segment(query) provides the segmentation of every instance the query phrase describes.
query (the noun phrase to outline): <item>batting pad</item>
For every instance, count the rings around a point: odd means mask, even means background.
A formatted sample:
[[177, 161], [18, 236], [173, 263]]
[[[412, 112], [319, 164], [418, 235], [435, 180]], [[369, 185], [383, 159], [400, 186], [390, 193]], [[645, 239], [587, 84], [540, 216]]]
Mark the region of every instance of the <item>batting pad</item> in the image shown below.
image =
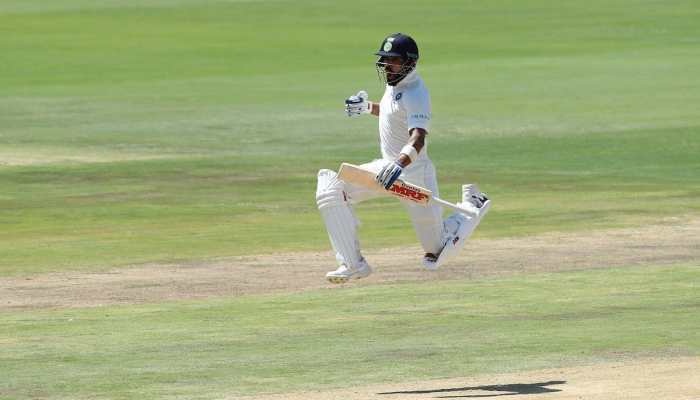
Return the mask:
[[423, 260], [423, 264], [427, 269], [434, 270], [438, 269], [441, 265], [457, 256], [464, 246], [466, 241], [476, 228], [481, 220], [482, 214], [478, 217], [468, 217], [459, 213], [454, 213], [447, 218], [444, 223], [446, 232], [446, 242], [440, 253], [435, 261]]
[[343, 183], [338, 178], [334, 171], [324, 169], [319, 171], [316, 196], [317, 204], [328, 233], [331, 244], [336, 254], [336, 258], [340, 263], [344, 263], [349, 267], [353, 268], [360, 265], [362, 258], [360, 251], [360, 246], [357, 234], [359, 223], [348, 203], [346, 195], [343, 190]]

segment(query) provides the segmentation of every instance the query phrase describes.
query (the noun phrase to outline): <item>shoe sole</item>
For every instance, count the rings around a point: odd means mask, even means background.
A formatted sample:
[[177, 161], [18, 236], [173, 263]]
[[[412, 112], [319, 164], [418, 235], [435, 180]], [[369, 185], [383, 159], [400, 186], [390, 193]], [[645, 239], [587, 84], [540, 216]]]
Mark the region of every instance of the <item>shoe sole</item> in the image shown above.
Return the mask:
[[346, 283], [350, 280], [349, 279], [348, 277], [342, 277], [332, 276], [328, 276], [330, 277], [326, 277], [329, 282], [336, 284], [341, 284]]
[[326, 276], [326, 279], [330, 282], [335, 284], [339, 284], [346, 283], [351, 279], [359, 279], [364, 278], [370, 275], [370, 273], [366, 273], [368, 274], [354, 274], [348, 277], [349, 276]]

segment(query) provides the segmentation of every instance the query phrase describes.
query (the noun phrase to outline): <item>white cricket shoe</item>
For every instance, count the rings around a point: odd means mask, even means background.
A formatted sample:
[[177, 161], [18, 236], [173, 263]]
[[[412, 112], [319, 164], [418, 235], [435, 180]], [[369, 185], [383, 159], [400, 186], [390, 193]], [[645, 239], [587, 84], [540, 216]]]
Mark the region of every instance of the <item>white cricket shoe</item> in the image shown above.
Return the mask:
[[363, 259], [362, 259], [359, 266], [356, 268], [350, 267], [345, 264], [341, 264], [339, 268], [326, 274], [326, 278], [330, 283], [340, 284], [348, 282], [351, 279], [358, 279], [367, 277], [371, 274], [372, 270], [368, 263]]
[[491, 202], [485, 193], [480, 192], [476, 184], [466, 184], [462, 186], [462, 203], [468, 203], [478, 209], [480, 215], [485, 215], [489, 208], [490, 208]]

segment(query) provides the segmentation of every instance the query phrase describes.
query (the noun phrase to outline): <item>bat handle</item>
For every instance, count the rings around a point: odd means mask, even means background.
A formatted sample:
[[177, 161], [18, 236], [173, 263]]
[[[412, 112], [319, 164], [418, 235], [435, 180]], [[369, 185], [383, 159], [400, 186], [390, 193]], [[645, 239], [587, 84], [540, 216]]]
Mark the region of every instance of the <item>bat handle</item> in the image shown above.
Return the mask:
[[437, 197], [434, 196], [430, 199], [436, 203], [449, 208], [466, 215], [470, 217], [478, 217], [478, 210], [475, 208], [471, 208], [465, 207], [448, 202]]

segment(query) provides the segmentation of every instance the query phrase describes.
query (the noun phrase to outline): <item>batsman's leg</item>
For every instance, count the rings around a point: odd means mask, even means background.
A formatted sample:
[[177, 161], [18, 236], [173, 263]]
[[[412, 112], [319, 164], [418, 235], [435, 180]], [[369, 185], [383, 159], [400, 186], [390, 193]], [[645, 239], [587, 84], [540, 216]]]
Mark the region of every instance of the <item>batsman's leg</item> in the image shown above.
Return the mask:
[[445, 231], [444, 244], [443, 248], [437, 253], [434, 254], [438, 257], [425, 257], [423, 261], [425, 267], [429, 269], [434, 270], [448, 260], [457, 256], [459, 252], [464, 246], [465, 242], [470, 236], [488, 212], [491, 202], [485, 194], [479, 191], [475, 184], [471, 184], [462, 186], [462, 202], [468, 202], [480, 211], [477, 216], [469, 216], [459, 213], [454, 213], [444, 220], [444, 225]]
[[351, 279], [363, 278], [371, 274], [371, 269], [361, 254], [357, 232], [359, 223], [348, 202], [348, 197], [344, 190], [344, 183], [337, 178], [336, 172], [327, 169], [319, 170], [316, 195], [317, 204], [327, 230], [331, 244], [336, 253], [336, 258], [340, 266], [337, 270], [329, 272], [326, 276], [328, 280], [334, 283], [343, 283]]
[[[443, 247], [444, 243], [444, 229], [442, 216], [443, 212], [442, 207], [438, 205], [431, 205], [426, 207], [407, 201], [402, 201], [409, 214], [418, 239], [425, 253], [437, 255]], [[439, 191], [437, 182], [435, 169], [433, 165], [429, 160], [416, 162], [406, 169], [404, 179], [407, 181], [426, 188], [432, 191], [434, 195], [439, 196]]]
[[439, 206], [431, 206], [425, 207], [414, 203], [404, 202], [404, 205], [410, 216], [417, 237], [425, 253], [439, 254], [444, 244], [444, 231], [442, 215], [442, 208]]

